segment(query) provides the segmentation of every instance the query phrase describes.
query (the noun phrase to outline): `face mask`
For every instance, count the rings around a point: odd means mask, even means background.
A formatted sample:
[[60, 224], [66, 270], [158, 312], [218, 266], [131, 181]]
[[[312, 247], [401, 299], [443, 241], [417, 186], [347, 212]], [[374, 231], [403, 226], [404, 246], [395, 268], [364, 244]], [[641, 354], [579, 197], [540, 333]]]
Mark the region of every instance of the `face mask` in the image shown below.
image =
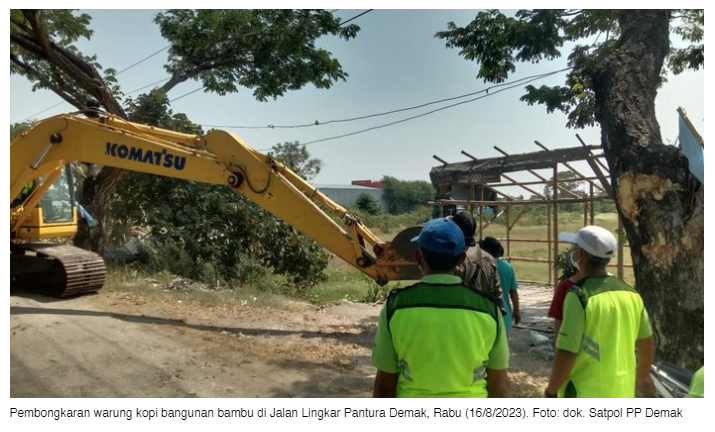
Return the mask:
[[578, 262], [574, 259], [574, 255], [575, 251], [571, 251], [569, 255], [570, 261], [574, 268], [575, 268], [578, 270], [580, 270]]

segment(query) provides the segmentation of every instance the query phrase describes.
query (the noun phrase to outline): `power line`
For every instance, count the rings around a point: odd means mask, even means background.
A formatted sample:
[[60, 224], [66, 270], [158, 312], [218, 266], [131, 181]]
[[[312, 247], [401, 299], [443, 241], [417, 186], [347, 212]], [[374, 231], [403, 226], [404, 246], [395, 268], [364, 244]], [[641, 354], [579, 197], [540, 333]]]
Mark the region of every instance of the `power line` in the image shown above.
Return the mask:
[[[167, 46], [159, 50], [140, 60], [116, 73], [115, 76], [117, 76], [126, 71], [131, 69], [136, 66], [153, 57], [157, 55], [170, 47], [168, 44]], [[41, 114], [66, 102], [65, 100], [61, 100], [61, 101], [38, 112], [27, 117], [19, 122], [23, 122], [40, 114]], [[135, 92], [151, 86], [163, 81], [170, 79], [168, 78], [164, 79], [129, 92], [125, 94], [131, 94]]]
[[144, 58], [129, 66], [116, 73], [115, 76], [120, 74], [126, 71], [131, 69], [136, 66], [153, 57], [164, 51], [170, 47], [172, 45], [168, 45], [163, 48], [155, 52]]
[[61, 101], [36, 113], [29, 116], [19, 121], [18, 123], [21, 123], [26, 121], [53, 108], [54, 108], [66, 102], [65, 100], [61, 100]]
[[196, 92], [201, 90], [205, 88], [206, 87], [202, 86], [200, 87], [182, 95], [170, 100], [170, 103], [180, 99]]
[[534, 79], [542, 78], [568, 70], [567, 68], [541, 74], [533, 75], [522, 78], [506, 83], [497, 84], [481, 90], [457, 96], [441, 99], [403, 108], [396, 109], [388, 111], [349, 118], [330, 120], [323, 122], [317, 120], [310, 123], [291, 125], [246, 126], [211, 125], [203, 124], [204, 127], [241, 129], [286, 129], [303, 128], [321, 126], [336, 123], [350, 122], [388, 115], [417, 109], [432, 105], [459, 99], [482, 93], [487, 93], [494, 89], [505, 86], [519, 84]]
[[136, 89], [126, 93], [128, 95], [139, 91], [155, 85], [165, 81], [167, 81], [172, 77], [167, 77], [152, 83]]
[[[172, 45], [168, 45], [125, 68], [117, 72], [114, 76], [117, 76], [131, 69], [157, 55], [169, 48]], [[28, 116], [19, 122], [23, 122], [60, 105], [67, 102], [63, 100], [55, 104], [29, 116]], [[369, 9], [341, 23], [339, 26], [342, 26], [372, 11], [374, 9]], [[131, 94], [169, 79], [167, 78], [131, 91], [125, 94]], [[172, 102], [182, 98], [202, 89], [203, 87], [180, 96], [169, 101]], [[254, 35], [252, 34], [240, 35], [239, 37]], [[335, 9], [329, 13], [333, 13], [340, 9]]]
[[[301, 145], [307, 145], [343, 138], [360, 134], [370, 131], [395, 125], [422, 117], [457, 106], [469, 103], [495, 95], [498, 93], [515, 88], [524, 84], [532, 82], [563, 71], [568, 70], [568, 68], [546, 74], [538, 75], [524, 82], [512, 83], [509, 85], [496, 91], [471, 99], [442, 107], [420, 114], [392, 122], [385, 124], [376, 126], [345, 134], [325, 138], [307, 142], [301, 143]], [[260, 149], [257, 151], [268, 151], [271, 149]]]
[[366, 14], [374, 10], [375, 9], [369, 9], [345, 21], [340, 23], [339, 27], [344, 25]]

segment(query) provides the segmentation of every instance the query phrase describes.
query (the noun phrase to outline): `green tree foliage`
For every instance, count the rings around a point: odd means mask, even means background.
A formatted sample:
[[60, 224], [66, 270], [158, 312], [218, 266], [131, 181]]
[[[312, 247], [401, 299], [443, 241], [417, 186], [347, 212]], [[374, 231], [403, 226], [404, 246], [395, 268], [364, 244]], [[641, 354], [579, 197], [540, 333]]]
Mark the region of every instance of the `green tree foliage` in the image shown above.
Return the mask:
[[120, 94], [115, 95], [119, 90], [115, 76], [115, 69], [104, 69], [97, 61], [96, 55], [89, 56], [81, 53], [74, 44], [81, 38], [90, 39], [93, 33], [89, 26], [91, 21], [90, 15], [64, 9], [44, 9], [42, 10], [10, 10], [10, 73], [23, 76], [33, 83], [33, 89], [49, 89], [78, 109], [85, 108], [89, 99], [100, 101], [108, 111], [121, 115], [123, 111], [118, 101]]
[[[169, 41], [169, 59], [166, 68], [172, 78], [155, 90], [166, 94], [179, 84], [189, 80], [201, 81], [207, 91], [222, 95], [239, 91], [240, 87], [252, 89], [255, 98], [261, 101], [282, 96], [286, 91], [299, 89], [309, 83], [319, 88], [329, 88], [333, 82], [347, 77], [340, 64], [329, 52], [314, 45], [320, 36], [333, 35], [347, 40], [355, 37], [360, 28], [355, 25], [340, 26], [340, 20], [325, 10], [248, 10], [220, 9], [216, 10], [168, 10], [157, 14], [155, 20], [164, 38]], [[38, 87], [52, 90], [79, 109], [84, 108], [89, 97], [95, 99], [109, 112], [124, 116], [124, 109], [118, 102], [121, 96], [113, 68], [103, 71], [95, 56], [81, 54], [74, 43], [81, 38], [89, 39], [92, 35], [90, 15], [69, 10], [44, 10], [11, 10], [11, 73], [25, 76]], [[134, 109], [136, 120], [143, 121], [143, 109]]]
[[297, 142], [286, 142], [282, 144], [277, 144], [273, 146], [270, 153], [275, 159], [284, 164], [295, 173], [307, 180], [311, 180], [321, 171], [323, 164], [321, 160], [310, 157], [310, 153], [306, 149], [305, 145], [301, 145]]
[[362, 193], [358, 198], [355, 204], [358, 209], [362, 212], [366, 213], [373, 216], [380, 214], [381, 212], [380, 204], [378, 202], [373, 196], [366, 193]]
[[[594, 203], [594, 211], [597, 213], [616, 213], [617, 211], [616, 205], [612, 202], [596, 201]], [[604, 197], [608, 197], [607, 193], [602, 191], [598, 191], [600, 192], [593, 194], [599, 198]]]
[[30, 120], [22, 122], [14, 123], [10, 125], [10, 139], [11, 141], [32, 127], [35, 122], [34, 120]]
[[336, 35], [347, 40], [355, 36], [360, 27], [354, 25], [340, 26], [340, 20], [325, 10], [304, 10], [276, 9], [263, 10], [231, 9], [191, 10], [175, 9], [157, 14], [155, 21], [159, 26], [162, 34], [171, 44], [167, 69], [173, 78], [162, 87], [166, 90], [180, 82], [190, 79], [201, 81], [208, 91], [224, 94], [238, 91], [239, 87], [254, 89], [254, 97], [262, 101], [284, 95], [286, 91], [299, 89], [309, 83], [319, 88], [329, 88], [335, 80], [344, 80], [347, 75], [337, 60], [327, 51], [315, 46], [315, 42], [320, 36]]
[[387, 203], [389, 213], [394, 214], [400, 214], [410, 212], [420, 207], [426, 206], [428, 201], [433, 200], [435, 193], [434, 188], [432, 184], [426, 181], [416, 180], [407, 181], [398, 179], [390, 176], [384, 176], [381, 182], [386, 184], [384, 191], [384, 196]]
[[[586, 196], [584, 186], [585, 188], [585, 181], [579, 179], [581, 178], [571, 171], [561, 171], [557, 173], [558, 184], [561, 188], [557, 189], [558, 193], [554, 195], [553, 188], [553, 184], [546, 184], [543, 189], [544, 195], [550, 198], [569, 198], [574, 196], [563, 190], [563, 189], [580, 196]], [[574, 180], [570, 181], [561, 182], [561, 180]], [[549, 181], [553, 182], [553, 177], [551, 177]]]
[[[596, 125], [595, 104], [595, 93], [592, 80], [600, 64], [618, 48], [623, 29], [620, 22], [622, 16], [619, 10], [573, 10], [519, 10], [512, 18], [497, 10], [479, 12], [474, 20], [465, 27], [459, 27], [453, 22], [448, 23], [447, 31], [438, 32], [436, 36], [445, 40], [448, 48], [458, 48], [465, 59], [478, 62], [480, 66], [477, 76], [488, 82], [503, 83], [515, 69], [518, 62], [536, 62], [560, 58], [565, 45], [573, 46], [568, 58], [569, 67], [564, 86], [526, 86], [527, 93], [520, 99], [530, 105], [539, 104], [544, 105], [549, 113], [560, 111], [568, 116], [568, 127], [582, 128]], [[677, 74], [689, 69], [698, 69], [704, 66], [704, 10], [675, 10], [669, 12], [673, 32], [690, 45], [680, 48], [668, 47], [667, 69]]]
[[210, 185], [133, 173], [123, 180], [121, 191], [111, 205], [112, 217], [127, 223], [135, 223], [150, 230], [152, 247], [164, 252], [174, 252], [178, 258], [184, 254], [191, 259], [173, 267], [171, 256], [165, 263], [169, 270], [181, 275], [211, 283], [217, 278], [226, 281], [237, 280], [242, 282], [251, 281], [252, 274], [245, 273], [253, 267], [250, 263], [257, 262], [279, 274], [291, 275], [296, 282], [321, 280], [327, 264], [327, 257], [321, 247], [227, 187]]
[[463, 28], [449, 22], [447, 30], [436, 35], [445, 40], [447, 47], [457, 48], [467, 60], [478, 62], [478, 78], [501, 84], [515, 69], [518, 62], [537, 62], [559, 58], [568, 46], [568, 70], [564, 86], [529, 86], [522, 100], [530, 104], [544, 104], [548, 113], [559, 111], [567, 115], [569, 127], [600, 126], [603, 150], [609, 165], [612, 187], [633, 258], [636, 282], [652, 317], [660, 355], [667, 360], [695, 369], [704, 362], [704, 186], [688, 171], [688, 162], [681, 150], [663, 142], [655, 112], [655, 100], [665, 75], [704, 68], [704, 10], [596, 10], [574, 9], [570, 10], [520, 10], [510, 17], [496, 10], [479, 12], [474, 20]]
[[[134, 172], [130, 172], [121, 179], [110, 202], [109, 232], [111, 241], [123, 243], [135, 229], [151, 231], [151, 243], [148, 247], [156, 252], [152, 256], [154, 268], [162, 268], [184, 276], [202, 280], [212, 284], [218, 280], [257, 284], [262, 279], [256, 276], [256, 267], [261, 265], [277, 273], [292, 276], [296, 282], [313, 282], [323, 279], [328, 257], [318, 245], [228, 187], [205, 184]], [[189, 121], [185, 115], [174, 113], [165, 100], [163, 104], [152, 103], [152, 112], [146, 112], [158, 126], [186, 133], [202, 134], [201, 127]], [[148, 97], [157, 97], [157, 92], [128, 101], [129, 113], [135, 106], [146, 106], [141, 99]]]
[[[95, 57], [82, 54], [74, 44], [78, 39], [91, 37], [90, 16], [70, 10], [11, 10], [11, 74], [23, 75], [37, 87], [50, 89], [78, 109], [86, 108], [88, 99], [94, 99], [108, 112], [142, 123], [158, 125], [168, 93], [182, 83], [192, 80], [201, 82], [205, 91], [222, 95], [237, 92], [242, 88], [252, 89], [254, 98], [260, 101], [271, 100], [309, 84], [319, 88], [329, 88], [336, 80], [344, 80], [348, 76], [338, 61], [327, 51], [316, 46], [317, 39], [326, 36], [336, 36], [347, 40], [355, 37], [360, 28], [355, 25], [341, 25], [340, 19], [324, 10], [250, 10], [220, 9], [216, 10], [168, 10], [157, 14], [155, 20], [163, 36], [169, 43], [169, 59], [164, 68], [170, 73], [170, 79], [158, 87], [124, 105], [114, 69], [103, 69]], [[74, 242], [81, 246], [100, 251], [104, 237], [101, 228], [106, 220], [105, 210], [124, 172], [110, 167], [92, 166], [84, 180], [82, 195], [85, 207], [101, 222], [97, 232], [80, 232]]]
[[577, 270], [572, 264], [570, 259], [570, 255], [571, 249], [560, 252], [556, 257], [554, 264], [554, 269], [557, 275], [557, 278], [559, 282], [571, 277], [576, 274]]
[[[586, 182], [580, 179], [580, 177], [571, 171], [561, 171], [557, 173], [557, 180], [571, 180], [573, 181], [558, 182], [560, 188], [557, 188], [557, 193], [554, 195], [553, 184], [546, 184], [543, 189], [544, 196], [549, 198], [564, 199], [583, 197], [587, 196], [585, 189]], [[582, 211], [584, 205], [580, 203], [563, 203], [559, 205], [559, 210], [569, 212]], [[553, 176], [549, 180], [553, 182]]]

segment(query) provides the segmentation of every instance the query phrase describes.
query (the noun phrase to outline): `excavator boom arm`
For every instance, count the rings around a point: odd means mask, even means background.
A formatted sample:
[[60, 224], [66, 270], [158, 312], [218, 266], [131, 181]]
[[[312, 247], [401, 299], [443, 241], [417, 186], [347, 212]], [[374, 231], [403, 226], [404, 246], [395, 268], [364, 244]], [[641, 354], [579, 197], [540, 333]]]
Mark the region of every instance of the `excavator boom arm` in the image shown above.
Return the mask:
[[[356, 218], [278, 161], [253, 149], [234, 134], [224, 131], [213, 131], [203, 136], [190, 135], [134, 123], [112, 116], [91, 119], [70, 115], [60, 115], [42, 121], [11, 143], [11, 197], [17, 196], [26, 183], [43, 174], [56, 171], [68, 162], [78, 161], [199, 182], [228, 186], [295, 228], [381, 284], [391, 280], [420, 278], [419, 270], [411, 259], [407, 236], [413, 235], [413, 231], [397, 237], [392, 243], [384, 242], [372, 233]], [[346, 227], [339, 226], [316, 202], [343, 221]], [[391, 247], [398, 242], [400, 247]]]

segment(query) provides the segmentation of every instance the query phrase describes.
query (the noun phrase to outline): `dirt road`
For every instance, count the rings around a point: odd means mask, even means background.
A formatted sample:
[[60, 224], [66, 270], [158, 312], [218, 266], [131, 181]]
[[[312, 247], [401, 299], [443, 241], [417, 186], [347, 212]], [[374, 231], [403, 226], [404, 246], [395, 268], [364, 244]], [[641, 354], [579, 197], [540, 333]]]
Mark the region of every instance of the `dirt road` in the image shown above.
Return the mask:
[[[369, 397], [374, 374], [370, 361], [370, 351], [380, 306], [343, 302], [323, 308], [296, 302], [269, 308], [244, 306], [226, 307], [209, 307], [170, 300], [156, 300], [128, 294], [103, 293], [65, 300], [28, 295], [12, 295], [10, 301], [11, 397], [113, 397], [132, 398], [155, 397], [245, 398], [264, 397]], [[530, 331], [516, 328], [511, 335], [513, 379], [517, 395], [526, 396], [542, 390], [550, 362], [529, 353]], [[525, 288], [521, 293], [523, 316], [528, 325], [539, 325], [539, 315], [545, 314], [544, 301], [551, 295], [545, 290], [531, 291]]]

